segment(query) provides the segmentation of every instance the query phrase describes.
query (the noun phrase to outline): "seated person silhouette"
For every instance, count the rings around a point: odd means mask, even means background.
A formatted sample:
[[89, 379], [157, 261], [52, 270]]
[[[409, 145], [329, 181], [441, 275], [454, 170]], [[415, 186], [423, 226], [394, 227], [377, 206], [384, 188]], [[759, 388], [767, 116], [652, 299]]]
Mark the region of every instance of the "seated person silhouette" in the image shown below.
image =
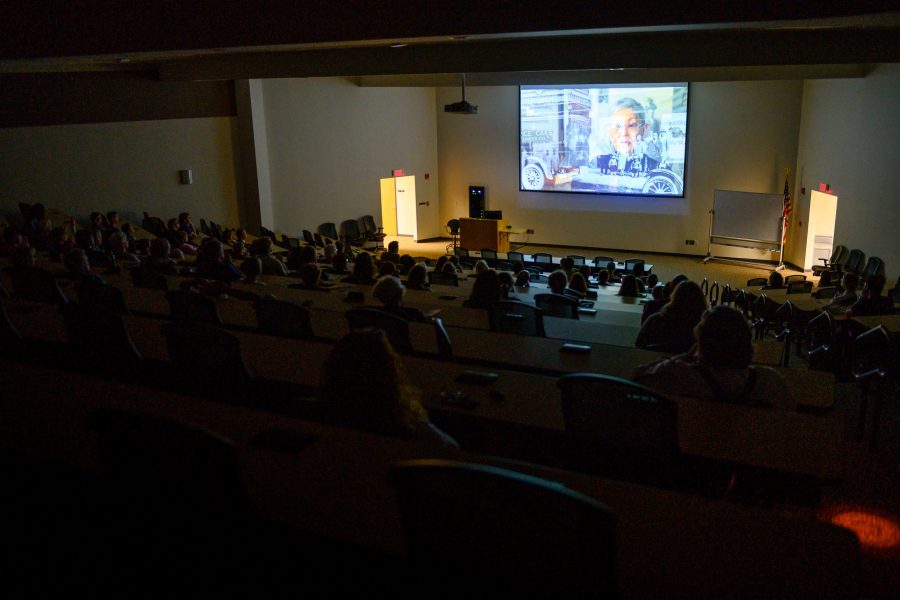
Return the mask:
[[727, 306], [718, 306], [706, 312], [694, 331], [696, 342], [689, 352], [639, 367], [634, 376], [634, 380], [664, 394], [754, 406], [770, 406], [774, 408], [794, 410], [796, 405], [781, 374], [769, 367], [751, 365], [753, 355], [752, 338], [749, 325], [741, 313]]

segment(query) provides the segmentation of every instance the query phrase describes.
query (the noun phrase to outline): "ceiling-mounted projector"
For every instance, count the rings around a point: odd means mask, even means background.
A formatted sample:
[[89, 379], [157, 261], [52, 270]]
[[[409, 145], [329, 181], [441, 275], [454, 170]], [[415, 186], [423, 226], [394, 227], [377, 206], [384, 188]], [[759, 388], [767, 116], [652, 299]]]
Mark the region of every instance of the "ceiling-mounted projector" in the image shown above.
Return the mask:
[[459, 114], [478, 114], [478, 107], [470, 103], [465, 100], [465, 74], [462, 74], [462, 100], [458, 102], [450, 104], [446, 104], [444, 108], [445, 112]]

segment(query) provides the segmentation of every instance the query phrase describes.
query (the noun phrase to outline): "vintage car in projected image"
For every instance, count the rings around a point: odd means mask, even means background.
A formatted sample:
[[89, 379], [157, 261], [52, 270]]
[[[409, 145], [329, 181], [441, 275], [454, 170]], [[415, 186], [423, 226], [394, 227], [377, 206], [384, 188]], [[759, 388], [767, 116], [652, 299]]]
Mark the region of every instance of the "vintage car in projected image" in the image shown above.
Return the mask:
[[573, 167], [556, 167], [555, 173], [544, 160], [536, 157], [526, 157], [521, 173], [522, 188], [531, 191], [572, 191], [677, 196], [683, 193], [683, 180], [680, 175], [670, 169], [656, 169], [645, 173], [629, 174], [604, 174], [600, 169], [587, 166]]

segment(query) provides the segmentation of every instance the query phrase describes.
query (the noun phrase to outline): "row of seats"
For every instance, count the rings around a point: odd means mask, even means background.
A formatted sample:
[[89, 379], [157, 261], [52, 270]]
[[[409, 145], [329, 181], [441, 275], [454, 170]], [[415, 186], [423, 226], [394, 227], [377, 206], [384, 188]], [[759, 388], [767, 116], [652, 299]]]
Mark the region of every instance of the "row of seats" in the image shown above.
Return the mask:
[[863, 251], [859, 249], [848, 250], [844, 245], [836, 245], [829, 259], [821, 259], [824, 264], [812, 266], [813, 274], [821, 277], [820, 286], [837, 283], [843, 273], [853, 273], [864, 279], [872, 275], [885, 273], [883, 260], [878, 257], [871, 257], [867, 260]]

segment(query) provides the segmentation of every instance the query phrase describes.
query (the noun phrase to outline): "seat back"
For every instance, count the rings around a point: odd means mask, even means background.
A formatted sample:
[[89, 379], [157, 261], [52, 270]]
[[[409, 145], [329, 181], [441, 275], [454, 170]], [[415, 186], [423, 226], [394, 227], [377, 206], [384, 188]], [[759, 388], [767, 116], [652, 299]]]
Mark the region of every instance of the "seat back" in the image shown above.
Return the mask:
[[489, 322], [491, 330], [500, 332], [544, 337], [545, 333], [543, 321], [543, 313], [540, 308], [520, 302], [510, 302], [502, 301], [496, 303], [488, 309]]
[[806, 275], [802, 274], [796, 274], [792, 275], [784, 276], [784, 284], [787, 288], [791, 283], [801, 281], [799, 282], [806, 281]]
[[438, 285], [459, 286], [459, 280], [456, 273], [448, 273], [432, 271], [428, 271], [428, 278], [430, 285]]
[[237, 337], [221, 328], [210, 324], [195, 322], [168, 323], [162, 327], [167, 343], [167, 347], [173, 370], [178, 376], [181, 387], [192, 393], [249, 405], [248, 399], [252, 377], [242, 358], [240, 344]]
[[19, 346], [22, 340], [21, 334], [9, 317], [6, 307], [4, 296], [0, 293], [0, 355], [10, 353], [14, 353]]
[[829, 265], [833, 265], [842, 264], [842, 260], [845, 260], [848, 256], [848, 250], [845, 246], [841, 245], [836, 245], [833, 250], [832, 254], [829, 261]]
[[493, 249], [488, 249], [486, 248], [481, 250], [481, 257], [488, 262], [488, 264], [492, 266], [496, 264], [497, 258], [497, 252]]
[[308, 230], [302, 230], [302, 237], [304, 241], [308, 245], [315, 246], [316, 242], [314, 237], [312, 233]]
[[878, 257], [870, 257], [867, 262], [862, 272], [862, 275], [864, 278], [879, 274], [883, 271], [883, 261]]
[[433, 321], [434, 325], [439, 356], [444, 360], [453, 360], [453, 351], [451, 339], [442, 319], [439, 317], [435, 317]]
[[142, 356], [135, 346], [128, 332], [121, 313], [103, 305], [79, 302], [63, 305], [62, 312], [66, 334], [70, 341], [78, 347], [78, 361], [92, 369], [107, 374], [126, 375], [121, 370], [134, 368], [142, 361]]
[[84, 281], [79, 284], [77, 290], [78, 300], [79, 304], [100, 306], [112, 311], [121, 315], [128, 315], [130, 313], [125, 304], [124, 296], [122, 290], [116, 287], [106, 284], [88, 281]]
[[813, 285], [813, 281], [804, 281], [793, 281], [787, 285], [787, 294], [811, 293]]
[[105, 474], [121, 482], [140, 487], [144, 493], [172, 502], [197, 504], [209, 511], [232, 498], [244, 498], [239, 481], [236, 452], [232, 441], [210, 431], [151, 415], [108, 409], [93, 413], [90, 418], [92, 428], [96, 431], [102, 468]]
[[360, 232], [357, 221], [354, 219], [349, 219], [342, 222], [340, 228], [340, 234], [342, 238], [352, 242], [358, 242], [364, 239]]
[[280, 337], [306, 340], [315, 338], [312, 328], [309, 312], [306, 308], [295, 303], [271, 298], [262, 298], [256, 306], [256, 317], [259, 328], [262, 332]]
[[347, 311], [345, 315], [351, 330], [368, 329], [380, 329], [384, 331], [394, 350], [402, 354], [408, 354], [413, 351], [409, 333], [409, 326], [408, 321], [400, 317], [375, 308], [360, 308]]
[[376, 231], [374, 220], [371, 215], [364, 215], [358, 219], [359, 230], [363, 235], [367, 237], [372, 234]]
[[161, 591], [173, 584], [180, 586], [186, 584], [168, 573], [186, 573], [171, 566], [175, 564], [189, 565], [191, 575], [207, 586], [212, 580], [226, 586], [234, 570], [245, 569], [259, 549], [256, 534], [261, 524], [241, 485], [235, 449], [231, 441], [210, 431], [153, 415], [103, 409], [90, 415], [90, 424], [96, 432], [102, 471], [110, 492], [104, 498], [107, 517], [118, 534], [110, 568], [141, 569], [155, 580], [147, 584]]
[[37, 268], [32, 268], [27, 270], [17, 271], [11, 274], [13, 290], [17, 296], [25, 300], [62, 305], [66, 304], [68, 300], [59, 287], [57, 280], [50, 271]]
[[552, 255], [548, 253], [539, 253], [541, 252], [532, 254], [532, 261], [539, 265], [543, 266], [548, 265], [552, 265], [553, 261]]
[[569, 258], [573, 260], [573, 264], [576, 266], [580, 266], [585, 265], [585, 257], [583, 256], [571, 254], [566, 256]]
[[643, 274], [644, 270], [645, 261], [642, 259], [633, 258], [631, 259], [626, 259], [624, 263], [624, 271], [629, 274], [634, 274], [635, 276], [639, 276]]
[[595, 267], [600, 268], [606, 268], [609, 262], [615, 263], [616, 261], [613, 257], [603, 256], [596, 256], [592, 261]]
[[764, 277], [758, 277], [756, 278], [752, 278], [747, 281], [746, 286], [749, 287], [755, 287], [764, 286], [768, 284], [768, 279]]
[[863, 267], [865, 260], [865, 255], [860, 249], [853, 249], [849, 254], [847, 261], [844, 266], [844, 270], [852, 273], [859, 274]]
[[333, 222], [327, 222], [321, 224], [318, 229], [318, 232], [323, 236], [331, 239], [332, 240], [338, 240], [338, 234], [336, 226]]
[[621, 378], [598, 374], [576, 373], [561, 377], [558, 381], [561, 396], [563, 417], [566, 431], [574, 445], [576, 463], [590, 471], [597, 471], [643, 481], [664, 478], [678, 458], [677, 407], [675, 402], [643, 386]]
[[550, 294], [535, 294], [534, 299], [536, 306], [542, 310], [545, 316], [552, 316], [565, 318], [578, 319], [578, 300], [567, 296], [552, 293]]
[[168, 280], [164, 274], [154, 270], [139, 266], [130, 270], [130, 274], [132, 278], [132, 282], [135, 287], [168, 291]]
[[564, 589], [566, 597], [618, 597], [615, 573], [615, 517], [609, 508], [558, 483], [491, 466], [440, 460], [420, 460], [394, 464], [389, 473], [389, 482], [397, 491], [413, 572], [421, 575], [424, 585], [438, 586], [448, 597], [465, 596], [478, 589], [477, 595], [511, 597], [558, 596]]
[[199, 221], [201, 234], [202, 233], [206, 235], [210, 235], [211, 231], [205, 219], [200, 217]]
[[832, 370], [838, 366], [837, 352], [834, 346], [834, 334], [835, 328], [833, 320], [828, 311], [822, 311], [807, 323], [809, 368], [815, 370]]
[[220, 327], [223, 324], [214, 299], [189, 290], [172, 290], [165, 294], [170, 306], [170, 316], [174, 321], [183, 323], [190, 322], [197, 322]]
[[525, 260], [524, 253], [513, 251], [507, 253], [508, 261], [512, 263], [519, 261], [523, 263], [527, 262]]

